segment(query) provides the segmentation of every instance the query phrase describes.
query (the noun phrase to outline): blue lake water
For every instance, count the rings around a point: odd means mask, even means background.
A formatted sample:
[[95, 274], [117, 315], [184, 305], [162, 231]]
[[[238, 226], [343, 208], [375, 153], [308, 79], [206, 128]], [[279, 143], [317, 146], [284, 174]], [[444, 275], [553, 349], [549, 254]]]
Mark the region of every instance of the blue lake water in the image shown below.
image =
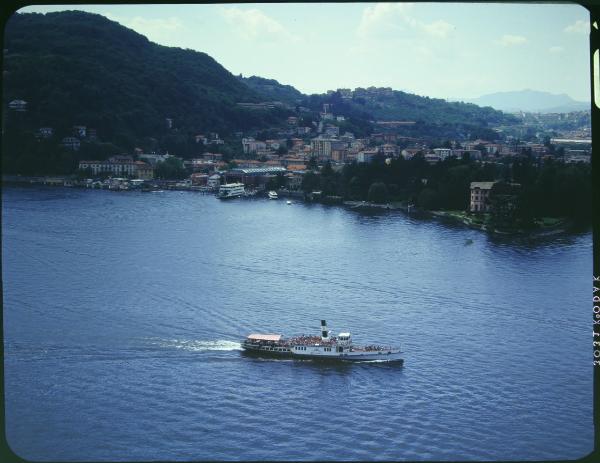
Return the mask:
[[[574, 459], [588, 454], [593, 448], [591, 327], [592, 237], [587, 233], [534, 240], [501, 240], [473, 230], [409, 217], [399, 212], [364, 214], [337, 207], [263, 200], [234, 200], [227, 202], [191, 192], [142, 193], [11, 187], [3, 189], [2, 254], [6, 428], [8, 443], [19, 456], [32, 460], [505, 460]], [[323, 317], [334, 332], [351, 330], [356, 342], [400, 345], [405, 352], [405, 366], [389, 364], [321, 364], [307, 361], [246, 358], [239, 350], [239, 340], [251, 332], [316, 333]]]

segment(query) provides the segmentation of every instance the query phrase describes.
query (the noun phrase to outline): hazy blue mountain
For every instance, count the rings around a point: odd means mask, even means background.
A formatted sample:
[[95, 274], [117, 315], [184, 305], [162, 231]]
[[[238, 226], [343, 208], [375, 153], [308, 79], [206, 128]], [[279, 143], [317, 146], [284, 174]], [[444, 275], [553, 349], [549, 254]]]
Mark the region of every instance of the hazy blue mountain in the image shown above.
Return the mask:
[[554, 94], [547, 92], [526, 89], [520, 91], [500, 92], [484, 95], [478, 98], [470, 99], [462, 99], [462, 101], [473, 103], [479, 106], [489, 106], [502, 111], [511, 112], [519, 111], [532, 112], [568, 112], [585, 110], [590, 109], [590, 103], [578, 101], [565, 94]]

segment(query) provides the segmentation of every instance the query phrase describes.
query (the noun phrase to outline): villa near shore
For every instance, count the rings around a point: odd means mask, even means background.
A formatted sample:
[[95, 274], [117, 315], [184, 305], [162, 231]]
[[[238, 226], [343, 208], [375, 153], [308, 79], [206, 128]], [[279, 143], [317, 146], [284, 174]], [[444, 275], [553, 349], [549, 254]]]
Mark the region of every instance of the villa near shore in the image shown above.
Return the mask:
[[488, 200], [490, 195], [491, 190], [493, 186], [496, 182], [471, 182], [470, 187], [470, 212], [489, 212], [490, 208], [490, 204]]

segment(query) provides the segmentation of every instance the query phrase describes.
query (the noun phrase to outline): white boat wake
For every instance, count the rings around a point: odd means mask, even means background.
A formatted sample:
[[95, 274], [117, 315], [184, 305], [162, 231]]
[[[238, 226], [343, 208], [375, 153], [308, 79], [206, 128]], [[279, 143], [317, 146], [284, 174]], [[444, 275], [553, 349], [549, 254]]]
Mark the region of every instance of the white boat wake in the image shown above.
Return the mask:
[[227, 340], [189, 340], [172, 339], [168, 340], [160, 340], [153, 343], [162, 347], [181, 349], [181, 350], [198, 352], [207, 351], [231, 351], [242, 350], [240, 342], [238, 342]]

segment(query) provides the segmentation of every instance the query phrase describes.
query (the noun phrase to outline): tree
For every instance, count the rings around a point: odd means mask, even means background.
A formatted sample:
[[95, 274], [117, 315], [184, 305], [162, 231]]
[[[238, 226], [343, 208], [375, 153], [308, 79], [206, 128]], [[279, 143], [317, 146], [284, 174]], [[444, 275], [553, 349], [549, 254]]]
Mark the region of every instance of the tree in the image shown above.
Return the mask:
[[437, 208], [439, 203], [438, 198], [436, 191], [430, 188], [424, 188], [419, 194], [417, 198], [417, 202], [420, 207], [426, 210], [433, 210]]
[[333, 169], [330, 161], [328, 159], [321, 170], [321, 174], [322, 176], [326, 176], [328, 177], [333, 175]]
[[305, 193], [309, 193], [316, 190], [320, 187], [320, 181], [319, 176], [313, 172], [307, 172], [303, 177], [302, 181], [301, 188]]
[[375, 182], [369, 187], [368, 196], [368, 200], [372, 202], [380, 204], [386, 202], [388, 197], [388, 191], [385, 183], [378, 181], [380, 182]]
[[184, 167], [181, 159], [174, 157], [169, 157], [164, 161], [158, 163], [155, 169], [155, 173], [157, 178], [164, 179], [170, 179], [175, 180], [182, 179], [187, 177], [187, 173]]
[[497, 182], [492, 187], [489, 198], [490, 204], [490, 225], [494, 228], [500, 230], [508, 230], [513, 229], [518, 225], [517, 215], [519, 187], [517, 185], [504, 182]]
[[357, 176], [353, 176], [348, 183], [348, 193], [350, 197], [354, 199], [358, 199], [362, 197], [363, 191], [363, 186], [362, 186], [360, 178]]
[[280, 173], [279, 172], [276, 176], [269, 178], [269, 179], [266, 185], [266, 189], [269, 190], [275, 190], [280, 189], [284, 187], [286, 182], [286, 178]]

